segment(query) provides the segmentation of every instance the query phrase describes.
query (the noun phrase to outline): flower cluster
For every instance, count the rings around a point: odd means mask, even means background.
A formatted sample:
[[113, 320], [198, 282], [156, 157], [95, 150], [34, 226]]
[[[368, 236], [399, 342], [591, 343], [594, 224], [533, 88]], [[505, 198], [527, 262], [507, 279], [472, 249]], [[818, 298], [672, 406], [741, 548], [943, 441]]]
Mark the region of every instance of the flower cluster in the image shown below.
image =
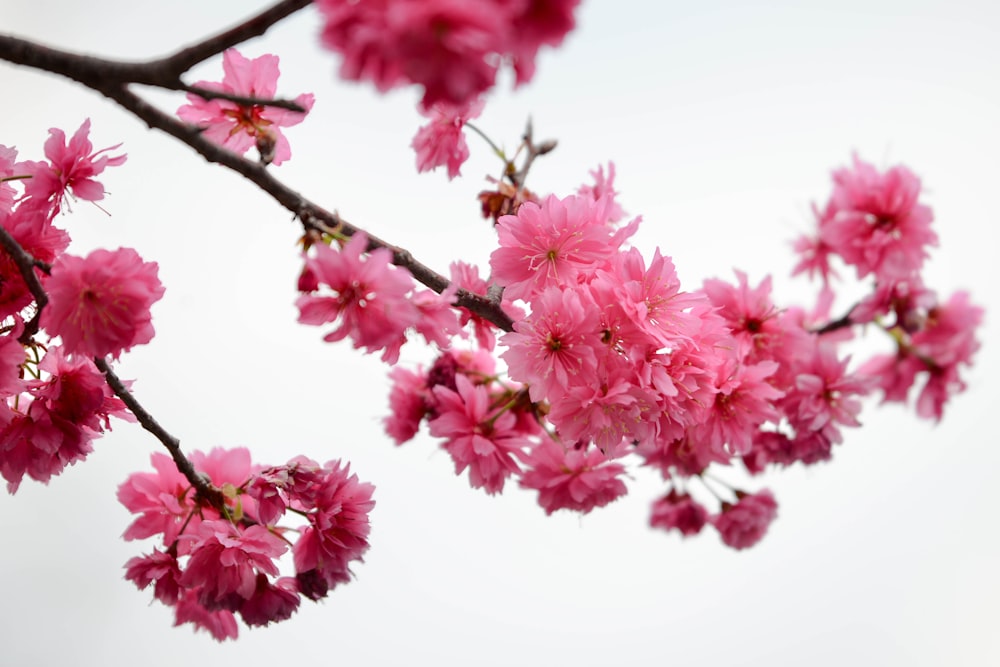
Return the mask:
[[340, 75], [349, 80], [371, 80], [380, 91], [410, 83], [424, 86], [422, 105], [427, 109], [440, 102], [461, 106], [493, 86], [500, 65], [506, 62], [513, 66], [519, 84], [529, 81], [534, 76], [536, 55], [543, 45], [558, 46], [574, 24], [573, 12], [580, 0], [481, 0], [475, 3], [459, 0], [318, 0], [317, 5], [324, 19], [322, 44], [343, 56]]
[[908, 168], [899, 165], [882, 172], [855, 156], [853, 167], [834, 171], [834, 189], [825, 207], [817, 210], [817, 231], [797, 240], [795, 247], [802, 257], [795, 271], [821, 275], [826, 291], [831, 291], [831, 277], [837, 275], [830, 264], [835, 257], [856, 271], [858, 279], [870, 277], [875, 281], [870, 295], [852, 309], [846, 321], [857, 324], [873, 323], [889, 332], [897, 345], [894, 353], [873, 358], [860, 369], [883, 392], [885, 401], [906, 401], [913, 386], [922, 385], [917, 402], [917, 415], [941, 419], [948, 398], [966, 387], [959, 370], [970, 365], [979, 345], [974, 333], [982, 320], [983, 309], [971, 303], [967, 293], [960, 291], [943, 300], [924, 284], [921, 272], [929, 247], [937, 244], [938, 237], [930, 227], [933, 216], [931, 209], [918, 200], [922, 183]]
[[[733, 281], [707, 279], [699, 290], [683, 292], [672, 260], [656, 249], [648, 263], [638, 249], [625, 245], [641, 221], [618, 224], [625, 218], [616, 196], [613, 165], [593, 173], [595, 185], [581, 187], [577, 195], [523, 201], [512, 215], [497, 215], [498, 248], [490, 255], [491, 281], [503, 289], [502, 305], [514, 320], [513, 330], [499, 337], [507, 379], [502, 381], [490, 352], [496, 341], [493, 327], [465, 312], [459, 324], [475, 323], [478, 352], [445, 351], [427, 372], [395, 368], [386, 429], [398, 444], [413, 438], [423, 420], [473, 486], [497, 494], [511, 476], [524, 488], [537, 489], [539, 503], [548, 514], [560, 509], [588, 512], [625, 494], [625, 464], [630, 457], [662, 474], [668, 493], [654, 502], [650, 525], [692, 536], [710, 524], [730, 547], [742, 549], [759, 541], [776, 515], [777, 504], [768, 490], [751, 493], [734, 488], [713, 514], [687, 491], [689, 477], [710, 484], [703, 474], [712, 466], [740, 462], [755, 475], [770, 465], [812, 464], [829, 459], [845, 428], [860, 426], [861, 398], [880, 385], [890, 398], [903, 396], [918, 371], [931, 374], [917, 404], [920, 415], [937, 414], [947, 395], [964, 387], [955, 367], [969, 362], [978, 345], [973, 335], [982, 313], [961, 293], [942, 306], [929, 298], [916, 277], [934, 233], [929, 230], [930, 210], [917, 201], [913, 175], [900, 167], [885, 178], [859, 161], [856, 172], [835, 173], [835, 194], [821, 219], [820, 239], [797, 244], [808, 255], [796, 270], [812, 270], [828, 281], [834, 274], [828, 260], [836, 251], [859, 268], [859, 276], [877, 275], [875, 294], [857, 308], [850, 321], [821, 323], [833, 294], [828, 284], [815, 308], [781, 307], [772, 301], [770, 276], [754, 286], [740, 270]], [[876, 358], [854, 369], [840, 347], [851, 338], [847, 326], [883, 317], [891, 309], [898, 324], [886, 328], [901, 342], [898, 355]], [[472, 266], [453, 265], [453, 283], [482, 295], [491, 289]], [[867, 243], [847, 227], [870, 224]]]
[[[289, 143], [280, 128], [294, 126], [301, 122], [314, 105], [314, 95], [301, 94], [293, 101], [306, 112], [299, 112], [262, 104], [250, 105], [224, 99], [206, 99], [195, 93], [188, 93], [188, 104], [181, 106], [177, 112], [180, 118], [203, 129], [204, 137], [242, 156], [252, 147], [257, 147], [262, 163], [278, 165], [292, 157]], [[274, 99], [279, 75], [279, 57], [268, 53], [251, 61], [232, 47], [223, 53], [223, 82], [198, 81], [195, 86], [203, 89], [262, 100]]]
[[339, 251], [321, 242], [311, 245], [314, 252], [306, 257], [305, 266], [299, 280], [299, 290], [304, 293], [296, 302], [300, 322], [318, 326], [337, 321], [338, 326], [323, 338], [327, 341], [338, 341], [350, 337], [356, 348], [364, 348], [367, 353], [382, 351], [382, 360], [392, 364], [397, 361], [408, 330], [413, 328], [429, 342], [445, 348], [461, 330], [456, 312], [449, 307], [454, 292], [448, 291], [440, 295], [429, 290], [415, 290], [412, 276], [407, 270], [393, 265], [391, 252], [383, 247], [366, 254], [368, 246], [367, 235], [362, 232], [351, 237]]
[[[46, 161], [17, 161], [17, 151], [0, 145], [0, 225], [8, 239], [0, 259], [0, 469], [10, 494], [16, 491], [25, 475], [44, 483], [92, 451], [92, 441], [110, 427], [109, 417], [132, 419], [122, 402], [114, 396], [92, 359], [114, 357], [153, 338], [150, 308], [163, 294], [155, 263], [144, 262], [133, 249], [96, 250], [84, 258], [66, 253], [71, 237], [53, 223], [57, 214], [64, 209], [67, 198], [97, 201], [104, 197], [104, 186], [95, 179], [106, 167], [123, 164], [126, 155], [107, 156], [113, 148], [95, 151], [89, 139], [90, 123], [87, 119], [68, 141], [63, 130], [52, 129], [44, 147]], [[39, 328], [49, 337], [45, 343], [35, 339]]]
[[[284, 465], [265, 468], [253, 465], [248, 450], [241, 448], [227, 450], [216, 448], [207, 454], [192, 452], [189, 458], [197, 471], [221, 492], [222, 501], [214, 504], [199, 494], [165, 454], [152, 454], [153, 473], [135, 473], [118, 488], [118, 500], [137, 517], [123, 535], [128, 540], [161, 537], [163, 547], [126, 562], [126, 577], [142, 590], [152, 585], [155, 599], [175, 608], [176, 624], [190, 623], [221, 641], [238, 636], [236, 614], [249, 626], [260, 626], [287, 619], [297, 610], [301, 597], [319, 601], [338, 585], [350, 581], [350, 564], [360, 561], [368, 548], [369, 514], [374, 505], [372, 485], [361, 482], [338, 460], [321, 465], [301, 456]], [[276, 561], [291, 548], [296, 576], [282, 577]], [[294, 515], [305, 522], [292, 527], [281, 523]]]

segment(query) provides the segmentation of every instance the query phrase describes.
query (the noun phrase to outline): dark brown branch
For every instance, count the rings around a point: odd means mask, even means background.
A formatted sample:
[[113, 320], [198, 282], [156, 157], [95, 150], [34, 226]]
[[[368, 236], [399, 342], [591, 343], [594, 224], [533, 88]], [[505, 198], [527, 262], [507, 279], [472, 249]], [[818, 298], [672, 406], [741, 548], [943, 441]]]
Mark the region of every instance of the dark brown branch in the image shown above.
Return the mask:
[[283, 0], [270, 8], [232, 28], [202, 40], [167, 57], [145, 63], [146, 67], [162, 70], [178, 77], [195, 65], [211, 57], [252, 38], [262, 35], [273, 25], [310, 4], [313, 0]]
[[[242, 175], [274, 198], [277, 202], [295, 215], [308, 228], [328, 233], [337, 230], [348, 237], [361, 230], [335, 213], [330, 212], [310, 201], [274, 177], [266, 167], [229, 151], [204, 138], [199, 130], [161, 111], [127, 89], [101, 91], [141, 119], [150, 127], [160, 130], [176, 138], [194, 149], [208, 161], [222, 165]], [[369, 249], [386, 248], [392, 252], [394, 263], [408, 269], [417, 281], [439, 293], [443, 292], [450, 284], [446, 278], [413, 258], [410, 252], [366, 232], [369, 238]], [[498, 305], [484, 296], [459, 289], [455, 303], [486, 319], [506, 331], [512, 331], [513, 321]]]
[[[200, 62], [246, 40], [260, 35], [277, 22], [308, 5], [312, 0], [283, 0], [272, 7], [228, 30], [203, 40], [167, 57], [145, 62], [125, 62], [72, 53], [48, 47], [9, 35], [0, 35], [0, 59], [13, 63], [60, 74], [101, 92], [130, 83], [149, 85], [172, 90], [193, 92], [192, 87], [182, 82], [181, 75]], [[265, 101], [270, 106], [302, 110], [295, 102], [284, 100]], [[260, 104], [266, 103], [255, 100], [251, 103]]]
[[811, 332], [820, 335], [831, 333], [840, 329], [852, 326], [855, 322], [850, 319], [850, 315], [856, 307], [856, 305], [850, 308], [846, 314], [839, 318], [817, 328], [812, 329]]
[[36, 311], [33, 317], [25, 324], [24, 330], [18, 338], [23, 345], [37, 333], [42, 310], [48, 304], [48, 297], [35, 270], [35, 266], [41, 268], [48, 273], [50, 269], [48, 265], [35, 259], [23, 249], [4, 227], [0, 226], [0, 244], [15, 263], [24, 282], [35, 299], [36, 305]]
[[294, 101], [278, 99], [265, 99], [234, 94], [183, 84], [178, 89], [194, 94], [206, 100], [217, 99], [230, 101], [242, 106], [263, 106], [286, 109], [294, 112], [305, 113], [306, 109]]
[[[306, 228], [324, 231], [336, 228], [349, 237], [361, 229], [310, 201], [272, 176], [264, 165], [243, 158], [205, 139], [198, 128], [184, 123], [154, 107], [129, 89], [128, 83], [140, 83], [182, 90], [185, 84], [170, 78], [182, 64], [212, 49], [196, 45], [164, 60], [143, 64], [122, 63], [55, 50], [19, 38], [0, 36], [0, 59], [66, 76], [105, 95], [138, 117], [150, 127], [163, 131], [193, 148], [207, 160], [224, 166], [240, 174], [269, 194], [281, 205], [294, 214]], [[448, 279], [414, 259], [407, 251], [368, 233], [370, 249], [382, 247], [390, 250], [397, 265], [407, 268], [416, 280], [440, 294], [449, 286]], [[459, 288], [455, 303], [507, 331], [512, 331], [513, 321], [500, 307], [500, 302]], [[267, 16], [253, 25], [262, 31], [277, 19], [279, 7], [286, 15], [308, 3], [298, 0], [277, 4]], [[257, 33], [235, 29], [205, 41], [217, 47], [231, 42], [238, 35], [252, 36]], [[529, 156], [541, 153], [530, 143], [530, 125], [527, 133]], [[165, 76], [164, 71], [173, 69], [171, 76]], [[521, 171], [522, 176], [526, 173], [529, 162]]]
[[221, 509], [225, 504], [224, 495], [208, 479], [197, 471], [180, 449], [180, 441], [166, 431], [138, 401], [104, 359], [94, 358], [94, 364], [105, 376], [107, 383], [137, 419], [141, 426], [159, 440], [169, 452], [178, 469], [192, 485], [200, 497], [215, 507]]

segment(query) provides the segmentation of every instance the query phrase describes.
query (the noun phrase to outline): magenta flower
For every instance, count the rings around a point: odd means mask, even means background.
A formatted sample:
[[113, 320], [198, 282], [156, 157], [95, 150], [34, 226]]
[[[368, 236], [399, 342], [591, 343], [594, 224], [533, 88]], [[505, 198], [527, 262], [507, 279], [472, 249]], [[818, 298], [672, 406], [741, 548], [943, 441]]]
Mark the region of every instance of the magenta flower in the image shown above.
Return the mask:
[[25, 473], [37, 481], [47, 483], [51, 477], [60, 474], [65, 467], [85, 458], [92, 450], [91, 442], [109, 428], [109, 416], [130, 418], [122, 403], [113, 396], [102, 375], [88, 358], [67, 361], [61, 348], [53, 346], [39, 364], [39, 370], [48, 374], [48, 379], [26, 381], [26, 392], [17, 397], [12, 410], [5, 401], [0, 401], [0, 473], [7, 481], [8, 492], [15, 493]]
[[437, 416], [428, 423], [432, 436], [446, 438], [443, 447], [453, 458], [457, 475], [469, 468], [470, 485], [474, 488], [483, 488], [491, 495], [502, 491], [506, 478], [520, 470], [515, 458], [520, 452], [522, 437], [517, 428], [517, 417], [509, 411], [496, 414], [492, 408], [488, 391], [485, 385], [473, 385], [465, 375], [457, 375], [455, 379], [456, 391], [439, 384], [432, 389], [437, 402]]
[[508, 363], [510, 378], [528, 384], [532, 401], [541, 401], [550, 396], [558, 398], [572, 385], [587, 382], [597, 371], [597, 348], [601, 346], [596, 305], [586, 292], [550, 287], [535, 299], [530, 317], [514, 324], [515, 332], [505, 334], [500, 341], [509, 348], [500, 356]]
[[[937, 245], [937, 236], [930, 227], [933, 216], [930, 208], [918, 202], [921, 186], [920, 180], [906, 167], [898, 166], [881, 173], [872, 165], [855, 157], [853, 168], [840, 169], [834, 173], [835, 190], [820, 220], [820, 248], [827, 247], [841, 256], [847, 264], [855, 266], [859, 279], [873, 273], [879, 282], [904, 280], [919, 271], [927, 254], [927, 246]], [[818, 258], [816, 266], [822, 273], [823, 267]]]
[[466, 103], [493, 85], [500, 63], [513, 63], [519, 84], [532, 79], [536, 54], [542, 45], [558, 45], [574, 24], [573, 11], [579, 0], [551, 0], [513, 3], [508, 0], [366, 0], [318, 0], [317, 5], [325, 21], [322, 37], [323, 45], [343, 55], [340, 76], [353, 80], [370, 80], [382, 91], [408, 82], [424, 86], [423, 107], [428, 108], [441, 102], [458, 105]]
[[235, 616], [231, 611], [221, 609], [213, 611], [206, 609], [198, 600], [198, 592], [188, 589], [178, 601], [175, 610], [175, 627], [185, 623], [191, 623], [198, 630], [204, 630], [211, 634], [214, 639], [221, 642], [227, 639], [236, 639], [238, 635], [238, 628]]
[[532, 450], [526, 461], [527, 470], [523, 474], [520, 481], [521, 488], [537, 489], [539, 493], [538, 502], [549, 515], [562, 508], [587, 514], [596, 507], [603, 507], [627, 493], [627, 487], [619, 477], [624, 473], [624, 465], [610, 461], [604, 453], [595, 447], [567, 448], [550, 439], [545, 439]]
[[50, 136], [45, 145], [45, 154], [49, 162], [28, 162], [24, 163], [32, 177], [25, 182], [25, 195], [45, 201], [53, 199], [57, 211], [68, 190], [77, 198], [90, 201], [97, 201], [104, 198], [105, 191], [103, 185], [94, 178], [102, 173], [106, 167], [122, 165], [126, 160], [126, 155], [109, 156], [101, 154], [117, 149], [121, 144], [93, 152], [93, 146], [89, 140], [90, 120], [87, 119], [67, 143], [64, 131], [56, 128], [49, 129]]
[[349, 336], [353, 340], [355, 348], [364, 348], [368, 353], [383, 350], [382, 358], [389, 364], [398, 361], [399, 349], [405, 341], [405, 330], [418, 322], [421, 314], [407, 296], [414, 285], [409, 271], [392, 266], [390, 250], [379, 248], [366, 255], [367, 237], [362, 231], [352, 237], [339, 252], [323, 244], [314, 245], [315, 255], [306, 259], [306, 263], [321, 283], [332, 290], [333, 295], [327, 295], [320, 291], [300, 296], [295, 303], [300, 312], [299, 321], [306, 324], [320, 325], [339, 320], [339, 326], [323, 338], [328, 342], [339, 341]]
[[370, 530], [369, 515], [375, 504], [371, 497], [375, 489], [371, 484], [360, 482], [357, 475], [352, 475], [348, 464], [342, 464], [339, 460], [329, 462], [321, 468], [315, 466], [318, 477], [305, 494], [300, 495], [309, 503], [293, 498], [293, 505], [301, 511], [308, 510], [309, 525], [302, 532], [293, 550], [299, 593], [315, 601], [324, 597], [331, 588], [350, 579], [349, 563], [360, 560], [369, 547], [368, 538]]
[[518, 208], [517, 214], [500, 217], [497, 226], [499, 246], [491, 255], [490, 263], [495, 281], [505, 287], [505, 295], [512, 299], [530, 299], [550, 286], [571, 286], [576, 284], [578, 277], [603, 266], [618, 252], [618, 247], [635, 228], [630, 226], [614, 234], [608, 223], [608, 210], [611, 204], [607, 198], [595, 201], [587, 197], [571, 196], [563, 199], [550, 195], [541, 206], [528, 201]]
[[[313, 94], [301, 94], [293, 101], [307, 111], [297, 112], [265, 105], [244, 105], [221, 99], [206, 100], [194, 93], [188, 93], [188, 104], [180, 107], [176, 113], [183, 120], [203, 128], [204, 137], [240, 155], [253, 146], [258, 148], [263, 162], [278, 165], [291, 157], [289, 143], [280, 128], [294, 126], [301, 122], [314, 104]], [[198, 81], [195, 86], [240, 96], [267, 100], [275, 97], [279, 72], [279, 57], [267, 54], [251, 60], [241, 55], [238, 50], [231, 48], [223, 53], [223, 82]]]
[[395, 366], [390, 373], [393, 384], [389, 399], [391, 414], [383, 420], [386, 432], [398, 446], [412, 439], [418, 431], [420, 422], [429, 412], [428, 400], [430, 392], [426, 384], [426, 376], [408, 370], [401, 366]]
[[[19, 244], [28, 253], [36, 259], [51, 264], [68, 247], [70, 240], [69, 235], [63, 230], [52, 225], [50, 220], [55, 211], [48, 205], [40, 206], [32, 205], [33, 200], [23, 200], [9, 215], [0, 212], [0, 224]], [[35, 300], [30, 292], [15, 262], [7, 252], [0, 252], [0, 319], [5, 319], [20, 312]]]
[[120, 248], [114, 252], [98, 248], [85, 258], [63, 254], [53, 265], [51, 275], [45, 284], [51, 301], [42, 313], [41, 325], [51, 336], [61, 336], [67, 353], [103, 358], [109, 355], [116, 358], [133, 346], [149, 342], [154, 334], [150, 311], [151, 305], [162, 297], [164, 290], [157, 276], [158, 266], [155, 262], [144, 262], [133, 249]]
[[721, 514], [714, 516], [711, 520], [726, 545], [738, 550], [753, 546], [763, 538], [771, 522], [777, 517], [777, 504], [772, 494], [766, 489], [755, 494], [737, 493], [738, 500], [736, 504], [723, 503]]
[[154, 584], [154, 597], [166, 605], [173, 605], [177, 603], [182, 589], [180, 583], [181, 571], [175, 555], [154, 550], [151, 555], [132, 558], [125, 565], [126, 570], [125, 579], [132, 581], [139, 590], [143, 590], [151, 584]]
[[674, 488], [667, 495], [656, 500], [653, 504], [650, 519], [650, 526], [668, 531], [676, 530], [686, 537], [700, 533], [709, 519], [708, 513], [704, 506], [697, 502], [688, 493], [678, 493]]
[[443, 103], [437, 104], [422, 113], [431, 121], [419, 129], [411, 144], [416, 153], [418, 173], [434, 170], [440, 166], [447, 166], [449, 181], [460, 174], [460, 167], [470, 156], [463, 129], [468, 120], [478, 117], [484, 106], [483, 100], [474, 100], [467, 104], [457, 107]]
[[273, 559], [279, 557], [287, 548], [286, 543], [263, 526], [255, 525], [240, 529], [226, 519], [201, 522], [194, 533], [185, 533], [180, 539], [192, 542], [189, 560], [179, 581], [180, 585], [189, 589], [198, 589], [198, 601], [209, 610], [226, 609], [234, 612], [257, 591], [257, 572], [278, 576], [278, 569]]
[[297, 610], [300, 602], [295, 578], [284, 577], [277, 580], [275, 584], [271, 584], [266, 575], [257, 574], [257, 589], [251, 597], [243, 602], [239, 609], [239, 614], [246, 624], [250, 626], [265, 626], [271, 623], [286, 620]]

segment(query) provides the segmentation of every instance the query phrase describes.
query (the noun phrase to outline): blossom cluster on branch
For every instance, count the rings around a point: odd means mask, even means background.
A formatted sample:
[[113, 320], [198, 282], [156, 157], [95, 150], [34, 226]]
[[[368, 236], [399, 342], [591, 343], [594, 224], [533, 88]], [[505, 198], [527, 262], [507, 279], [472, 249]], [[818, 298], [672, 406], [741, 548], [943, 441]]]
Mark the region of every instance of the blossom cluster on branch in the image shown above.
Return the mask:
[[[917, 415], [941, 419], [948, 398], [965, 389], [964, 372], [972, 363], [983, 312], [964, 291], [941, 300], [922, 280], [924, 261], [937, 241], [918, 178], [903, 165], [881, 170], [860, 159], [834, 172], [832, 196], [816, 213], [816, 229], [793, 244], [800, 261], [794, 270], [822, 280], [815, 302], [799, 306], [774, 301], [770, 275], [754, 284], [744, 272], [683, 287], [673, 257], [658, 247], [647, 253], [630, 244], [642, 218], [626, 219], [612, 162], [592, 172], [593, 182], [560, 196], [526, 188], [533, 161], [556, 148], [553, 141], [536, 142], [530, 123], [510, 156], [474, 124], [502, 65], [513, 67], [518, 85], [531, 79], [540, 47], [559, 45], [573, 25], [577, 0], [318, 0], [322, 44], [340, 54], [342, 77], [373, 82], [381, 91], [410, 83], [423, 87], [419, 110], [430, 120], [412, 140], [420, 173], [443, 166], [453, 180], [470, 154], [467, 130], [484, 139], [501, 168], [473, 204], [498, 234], [487, 271], [456, 259], [446, 277], [419, 263], [413, 256], [314, 204], [273, 177], [273, 169], [292, 157], [283, 129], [305, 121], [315, 102], [309, 93], [277, 101], [278, 56], [247, 57], [234, 48], [309, 3], [285, 0], [244, 23], [158, 61], [135, 64], [79, 56], [0, 35], [0, 58], [65, 75], [106, 95], [139, 118], [249, 179], [292, 212], [302, 224], [303, 267], [297, 280], [299, 322], [325, 328], [324, 341], [346, 341], [392, 366], [386, 433], [399, 445], [410, 441], [424, 424], [473, 487], [494, 495], [515, 484], [536, 493], [542, 510], [588, 513], [626, 495], [632, 467], [653, 470], [665, 488], [651, 504], [649, 525], [687, 537], [712, 526], [726, 545], [741, 550], [760, 542], [778, 513], [770, 490], [748, 491], [725, 483], [718, 472], [737, 463], [754, 476], [768, 468], [828, 461], [845, 428], [859, 427], [863, 396], [880, 389], [886, 401], [906, 401], [917, 387]], [[237, 616], [252, 627], [290, 618], [303, 597], [316, 601], [350, 578], [350, 567], [367, 552], [373, 486], [358, 479], [340, 459], [322, 465], [301, 455], [280, 466], [258, 466], [245, 448], [184, 453], [110, 368], [109, 360], [153, 339], [151, 308], [164, 294], [156, 265], [129, 248], [99, 249], [84, 257], [69, 254], [70, 236], [54, 222], [74, 202], [103, 200], [103, 170], [126, 162], [116, 146], [94, 152], [88, 119], [68, 140], [63, 130], [52, 129], [41, 161], [18, 161], [17, 150], [0, 145], [0, 470], [13, 494], [26, 476], [44, 482], [87, 455], [113, 417], [140, 422], [170, 453], [152, 455], [153, 473], [135, 473], [119, 487], [118, 498], [137, 517], [125, 532], [125, 539], [160, 538], [159, 547], [126, 563], [126, 578], [176, 610], [176, 624], [191, 623], [220, 640], [237, 636]], [[858, 362], [847, 352], [851, 339], [863, 329], [883, 331], [893, 350]], [[854, 272], [868, 294], [840, 317], [831, 314], [844, 266]], [[132, 84], [155, 85], [189, 95], [173, 117], [130, 90]], [[180, 79], [190, 67], [221, 53], [223, 79], [187, 84]], [[435, 360], [427, 368], [399, 365], [403, 346], [418, 338], [434, 348]], [[282, 576], [277, 559], [291, 552], [295, 576]], [[255, 146], [259, 160], [243, 158]]]

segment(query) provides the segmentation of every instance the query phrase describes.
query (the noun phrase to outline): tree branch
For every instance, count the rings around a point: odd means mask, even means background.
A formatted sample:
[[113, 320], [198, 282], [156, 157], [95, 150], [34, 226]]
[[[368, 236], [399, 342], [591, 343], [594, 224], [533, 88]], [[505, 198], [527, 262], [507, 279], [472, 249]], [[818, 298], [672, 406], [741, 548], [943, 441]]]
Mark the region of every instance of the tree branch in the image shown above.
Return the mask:
[[107, 383], [137, 419], [141, 426], [159, 440], [169, 452], [177, 468], [188, 480], [197, 491], [199, 496], [217, 508], [225, 507], [224, 495], [203, 475], [197, 471], [180, 449], [180, 441], [166, 431], [138, 401], [104, 359], [94, 358], [94, 364], [105, 376]]
[[[237, 36], [247, 38], [261, 33], [274, 22], [307, 4], [304, 0], [290, 0], [279, 4], [244, 24], [165, 59], [144, 64], [130, 64], [56, 50], [19, 38], [0, 35], [0, 59], [65, 76], [105, 95], [138, 117], [150, 127], [164, 132], [193, 148], [208, 161], [222, 165], [240, 174], [269, 194], [281, 205], [295, 215], [307, 229], [326, 231], [336, 228], [348, 237], [362, 230], [309, 200], [274, 177], [262, 164], [245, 159], [205, 139], [199, 128], [189, 125], [151, 105], [129, 89], [129, 83], [139, 83], [179, 90], [189, 89], [178, 79], [171, 80], [182, 64], [199, 62], [195, 57], [212, 55], [212, 49], [234, 44]], [[449, 280], [415, 259], [410, 252], [366, 232], [369, 238], [369, 249], [386, 248], [392, 252], [394, 263], [408, 269], [417, 281], [441, 294], [449, 285]], [[504, 331], [513, 331], [513, 321], [501, 308], [499, 302], [459, 288], [454, 303], [493, 323]], [[256, 103], [269, 104], [274, 102], [252, 100]]]

